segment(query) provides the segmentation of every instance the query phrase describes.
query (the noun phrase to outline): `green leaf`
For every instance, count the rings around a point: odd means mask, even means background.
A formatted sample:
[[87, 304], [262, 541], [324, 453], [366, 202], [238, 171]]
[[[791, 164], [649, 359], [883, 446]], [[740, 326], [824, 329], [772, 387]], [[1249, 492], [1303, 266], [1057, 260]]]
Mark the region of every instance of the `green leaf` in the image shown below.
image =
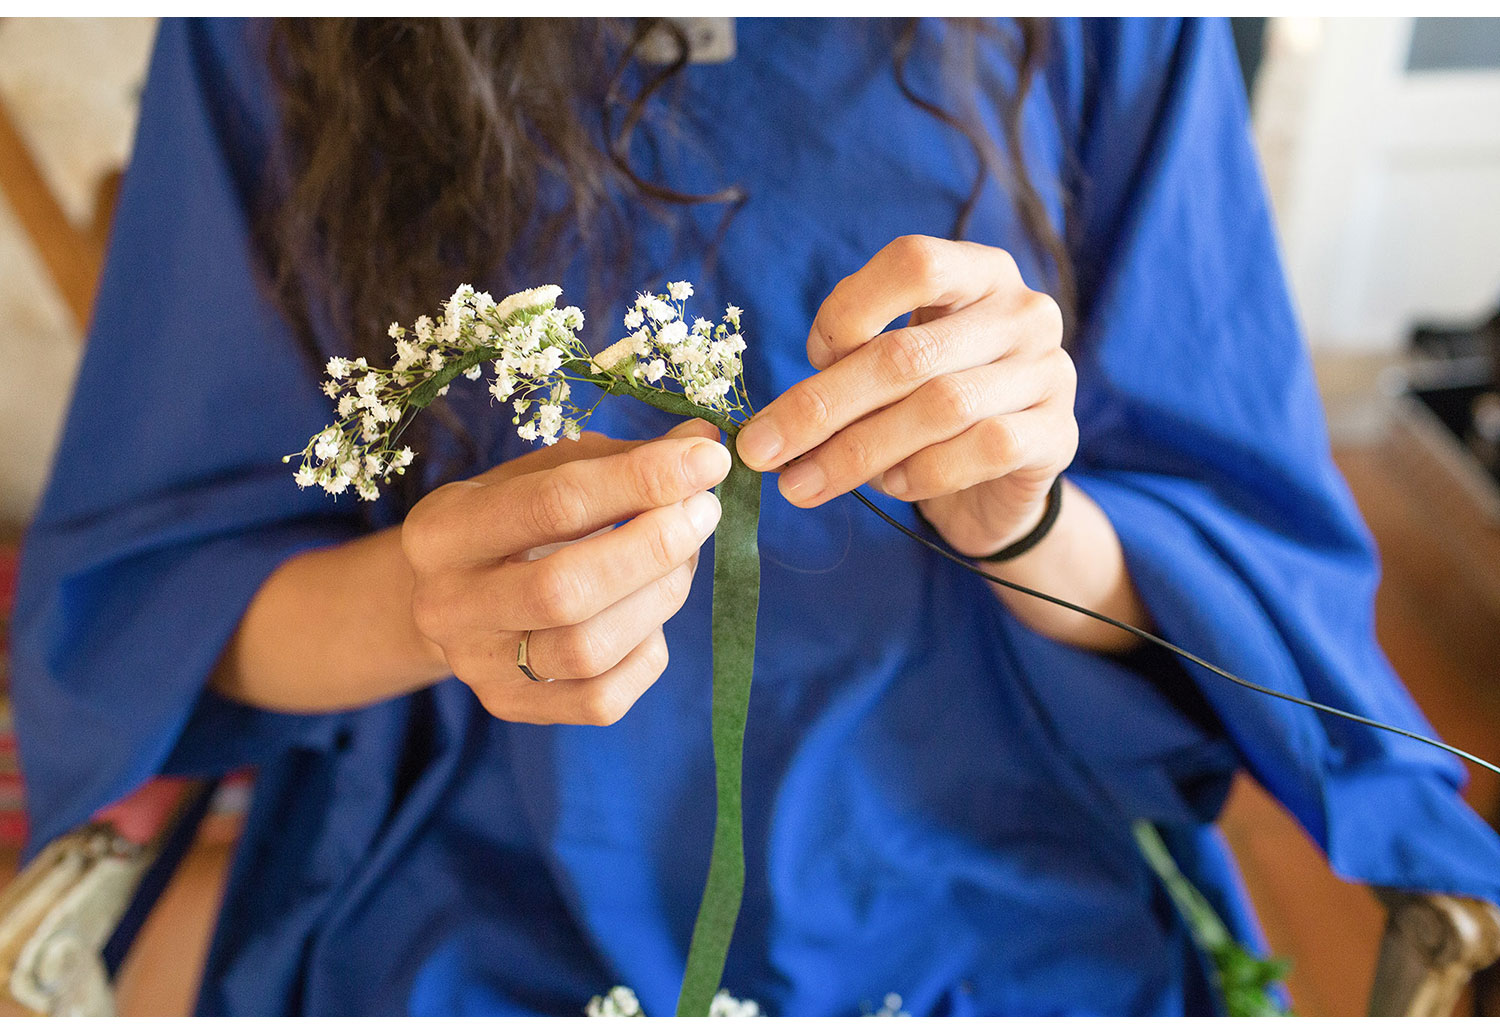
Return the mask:
[[744, 465], [737, 453], [735, 436], [731, 433], [728, 443], [732, 458], [731, 471], [717, 490], [723, 511], [715, 534], [712, 613], [713, 682], [712, 733], [716, 773], [717, 807], [713, 844], [705, 889], [691, 941], [676, 1013], [680, 1016], [708, 1016], [713, 998], [719, 987], [742, 900], [745, 874], [741, 791], [744, 736], [753, 671], [760, 574], [757, 539], [762, 475]]
[[1235, 939], [1208, 901], [1180, 870], [1156, 827], [1147, 820], [1136, 820], [1132, 829], [1138, 848], [1161, 880], [1199, 947], [1213, 961], [1215, 978], [1229, 1016], [1289, 1016], [1270, 988], [1283, 977], [1291, 965], [1287, 960], [1261, 958]]

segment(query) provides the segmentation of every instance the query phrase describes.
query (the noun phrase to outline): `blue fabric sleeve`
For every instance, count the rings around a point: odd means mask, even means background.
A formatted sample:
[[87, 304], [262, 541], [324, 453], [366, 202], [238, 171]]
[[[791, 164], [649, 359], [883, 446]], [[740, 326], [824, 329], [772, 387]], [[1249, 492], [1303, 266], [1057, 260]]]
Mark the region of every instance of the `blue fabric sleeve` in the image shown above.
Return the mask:
[[[1080, 452], [1070, 475], [1108, 514], [1121, 537], [1130, 574], [1163, 637], [1233, 672], [1285, 692], [1431, 735], [1429, 727], [1375, 644], [1372, 603], [1378, 575], [1373, 543], [1333, 462], [1311, 368], [1284, 281], [1229, 32], [1222, 23], [1142, 20], [1107, 29], [1122, 39], [1093, 47], [1080, 113], [1079, 164], [1084, 178], [1072, 228], [1082, 298], [1075, 351], [1079, 372]], [[1185, 671], [1211, 710], [1202, 727], [1218, 724], [1254, 776], [1288, 807], [1322, 847], [1340, 876], [1371, 883], [1500, 899], [1500, 840], [1461, 799], [1462, 766], [1437, 749], [1257, 694], [1190, 665]], [[1098, 694], [1107, 662], [1032, 638], [1017, 654], [1034, 679], [1063, 683], [1050, 697], [1054, 708], [1094, 706], [1061, 699]], [[1167, 744], [1140, 698], [1141, 716], [1093, 723], [1098, 739], [1073, 746], [1108, 761]]]
[[335, 735], [341, 718], [276, 715], [228, 703], [205, 689], [206, 679], [258, 586], [288, 556], [365, 531], [357, 508], [319, 492], [298, 492], [279, 456], [297, 450], [327, 419], [315, 374], [270, 299], [253, 237], [249, 201], [263, 156], [265, 115], [251, 101], [266, 94], [247, 78], [265, 71], [254, 60], [244, 25], [165, 22], [161, 25], [145, 90], [134, 155], [123, 184], [109, 254], [84, 358], [50, 483], [24, 545], [14, 631], [13, 703], [32, 827], [32, 851], [159, 773], [216, 775], [296, 745], [318, 748]]

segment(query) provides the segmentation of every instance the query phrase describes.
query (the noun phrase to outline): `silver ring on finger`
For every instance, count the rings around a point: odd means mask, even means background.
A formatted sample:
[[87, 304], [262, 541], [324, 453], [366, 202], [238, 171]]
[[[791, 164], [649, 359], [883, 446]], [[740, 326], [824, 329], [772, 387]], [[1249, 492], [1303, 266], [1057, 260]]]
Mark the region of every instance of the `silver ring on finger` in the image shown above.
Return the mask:
[[516, 664], [520, 671], [530, 680], [534, 682], [549, 683], [556, 680], [537, 675], [530, 665], [529, 656], [529, 640], [532, 633], [530, 629], [522, 635], [518, 647]]

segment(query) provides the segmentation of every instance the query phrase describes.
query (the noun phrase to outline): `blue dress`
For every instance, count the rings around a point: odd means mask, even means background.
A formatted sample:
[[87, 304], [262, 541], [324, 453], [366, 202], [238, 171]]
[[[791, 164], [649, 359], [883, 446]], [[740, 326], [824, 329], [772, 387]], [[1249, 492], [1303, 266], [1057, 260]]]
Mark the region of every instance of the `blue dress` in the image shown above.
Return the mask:
[[[25, 546], [14, 638], [14, 699], [36, 847], [157, 774], [260, 770], [198, 1004], [205, 1013], [579, 1013], [591, 995], [625, 982], [654, 1015], [672, 1011], [707, 861], [712, 820], [707, 558], [688, 604], [667, 624], [671, 668], [622, 721], [610, 728], [536, 727], [493, 720], [456, 680], [347, 714], [282, 716], [224, 702], [204, 683], [257, 586], [288, 556], [399, 521], [390, 499], [371, 508], [296, 487], [280, 458], [327, 422], [328, 405], [267, 293], [248, 217], [273, 119], [255, 25], [164, 22], [159, 35], [98, 307], [54, 475]], [[1211, 826], [1236, 767], [1245, 766], [1297, 815], [1345, 878], [1500, 899], [1500, 841], [1458, 798], [1462, 770], [1440, 752], [1259, 696], [1200, 671], [1062, 646], [1019, 625], [982, 582], [913, 545], [846, 498], [804, 513], [767, 486], [762, 527], [764, 582], [745, 766], [748, 887], [723, 985], [778, 1014], [857, 1014], [897, 991], [913, 1014], [1170, 1013], [1214, 1008], [1203, 962], [1130, 840], [1132, 818], [1161, 823], [1186, 868], [1245, 939], [1258, 937], [1227, 853]], [[1059, 220], [1063, 193], [1081, 297], [1076, 340], [1082, 444], [1070, 475], [1112, 518], [1140, 593], [1166, 637], [1250, 679], [1404, 726], [1428, 728], [1374, 644], [1372, 543], [1331, 460], [1317, 396], [1279, 264], [1229, 34], [1220, 23], [1062, 21], [1025, 111], [1026, 151], [1034, 179]], [[640, 130], [633, 155], [646, 174], [692, 191], [740, 182], [751, 198], [730, 226], [714, 276], [647, 221], [629, 256], [639, 275], [697, 281], [699, 313], [744, 306], [751, 396], [762, 403], [811, 372], [802, 347], [815, 309], [835, 283], [901, 233], [947, 234], [975, 170], [965, 141], [901, 98], [890, 72], [892, 29], [878, 22], [742, 21], [733, 62], [685, 69], [680, 137]], [[987, 187], [969, 235], [1015, 251], [1030, 284], [1048, 282], [1004, 191]], [[484, 468], [522, 450], [506, 419], [461, 380], [451, 398], [480, 438]], [[596, 413], [593, 429], [635, 438], [661, 432], [672, 419], [626, 400]], [[918, 93], [942, 96], [930, 23], [910, 65]], [[722, 209], [702, 204], [683, 213], [689, 230], [711, 237]], [[1001, 46], [985, 44], [985, 81], [1011, 75]], [[531, 284], [522, 268], [482, 287], [501, 293]], [[589, 316], [602, 333], [617, 326], [625, 300]]]

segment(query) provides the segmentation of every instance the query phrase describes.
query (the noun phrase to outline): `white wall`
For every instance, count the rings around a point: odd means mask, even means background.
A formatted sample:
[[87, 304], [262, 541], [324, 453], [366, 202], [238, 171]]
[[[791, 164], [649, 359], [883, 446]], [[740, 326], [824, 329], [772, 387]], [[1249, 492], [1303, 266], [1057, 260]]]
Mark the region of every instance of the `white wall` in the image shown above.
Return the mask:
[[[134, 127], [138, 93], [156, 23], [151, 19], [6, 19], [0, 22], [0, 95], [55, 196], [71, 221], [89, 223], [100, 177], [125, 162]], [[44, 482], [81, 351], [81, 335], [4, 197], [0, 193], [0, 526], [22, 524], [31, 512]]]
[[1309, 338], [1316, 349], [1378, 353], [1398, 351], [1415, 320], [1478, 321], [1500, 305], [1500, 71], [1404, 72], [1412, 19], [1277, 19], [1270, 30], [1266, 63], [1257, 90], [1257, 126], [1280, 226], [1288, 271]]

